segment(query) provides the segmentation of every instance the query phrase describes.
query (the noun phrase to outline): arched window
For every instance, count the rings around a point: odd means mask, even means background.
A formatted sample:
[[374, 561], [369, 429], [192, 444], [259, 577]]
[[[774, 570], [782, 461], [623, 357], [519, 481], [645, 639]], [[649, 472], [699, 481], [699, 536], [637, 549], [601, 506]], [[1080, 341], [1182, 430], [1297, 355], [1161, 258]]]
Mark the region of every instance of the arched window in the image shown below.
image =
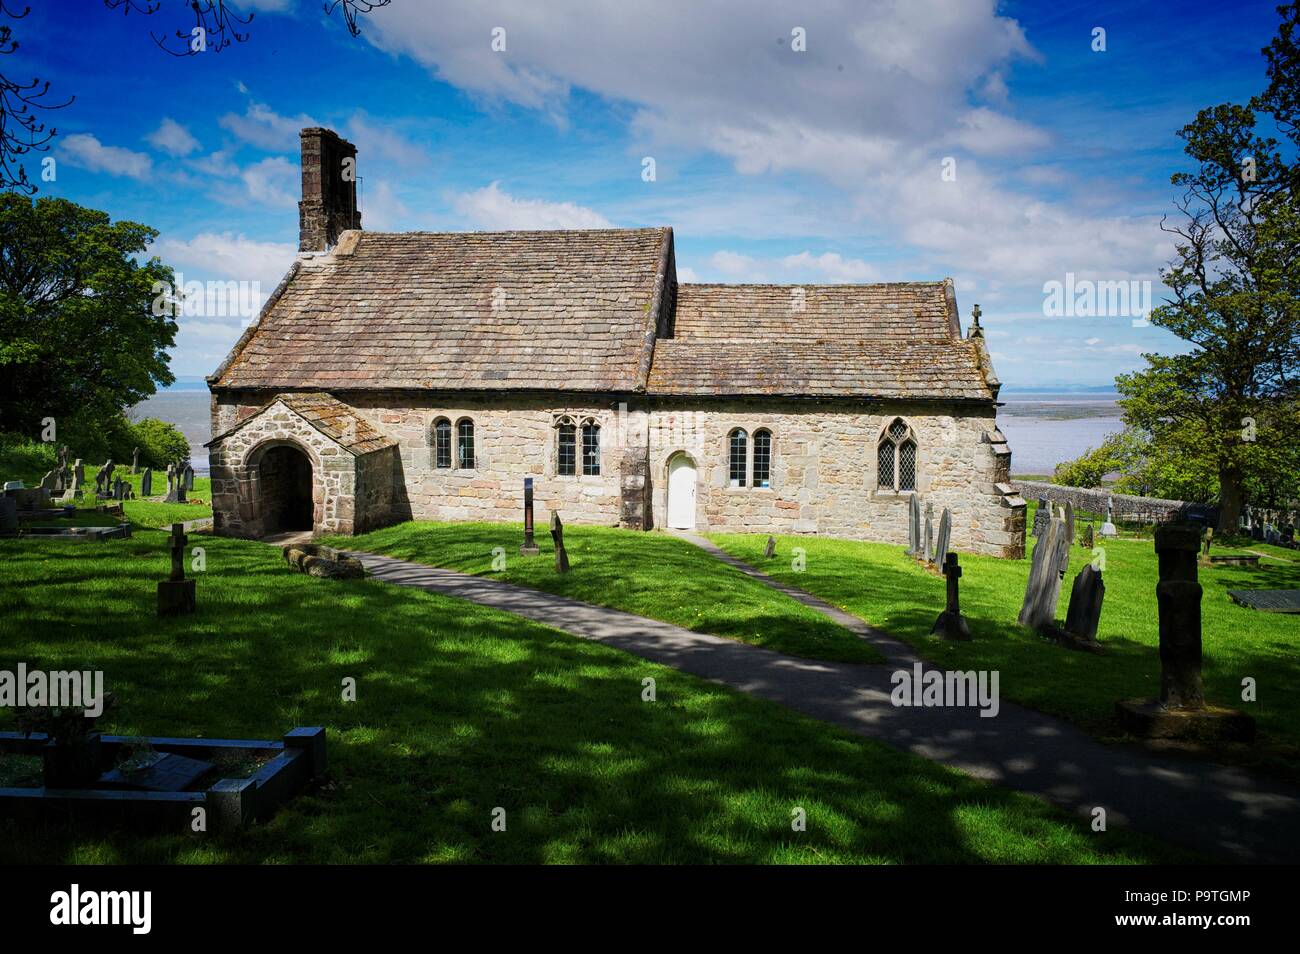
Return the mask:
[[757, 488], [766, 488], [770, 486], [771, 456], [772, 437], [769, 430], [762, 429], [755, 432], [753, 436], [753, 462], [752, 485]]
[[894, 420], [881, 434], [878, 445], [878, 488], [883, 491], [910, 492], [916, 490], [917, 443], [911, 428], [900, 418]]
[[731, 487], [746, 487], [747, 465], [747, 433], [742, 429], [737, 429], [732, 431], [729, 437], [729, 481]]
[[474, 469], [476, 464], [475, 456], [474, 425], [471, 419], [461, 419], [457, 425], [457, 468], [462, 469]]
[[440, 469], [449, 469], [452, 465], [452, 432], [450, 420], [443, 418], [438, 418], [434, 424], [434, 436], [435, 468]]
[[582, 425], [582, 459], [583, 475], [588, 476], [600, 475], [600, 426], [592, 422], [587, 422]]
[[572, 476], [576, 474], [576, 425], [568, 421], [562, 421], [557, 427], [557, 443], [556, 447], [557, 457], [557, 474], [563, 476]]

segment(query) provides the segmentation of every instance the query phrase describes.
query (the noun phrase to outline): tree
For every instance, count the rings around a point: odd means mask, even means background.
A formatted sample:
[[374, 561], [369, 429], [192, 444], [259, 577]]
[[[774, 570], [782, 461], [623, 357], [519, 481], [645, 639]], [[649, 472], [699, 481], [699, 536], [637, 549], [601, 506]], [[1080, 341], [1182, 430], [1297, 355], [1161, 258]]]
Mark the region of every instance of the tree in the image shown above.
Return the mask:
[[[1224, 104], [1205, 109], [1177, 133], [1195, 168], [1172, 175], [1171, 183], [1182, 188], [1178, 224], [1160, 226], [1176, 238], [1175, 258], [1161, 274], [1173, 297], [1152, 312], [1151, 321], [1193, 346], [1185, 355], [1146, 355], [1147, 368], [1116, 379], [1126, 424], [1148, 432], [1157, 459], [1197, 461], [1211, 474], [1220, 503], [1220, 531], [1235, 532], [1248, 485], [1259, 484], [1262, 468], [1286, 453], [1285, 442], [1295, 440], [1281, 425], [1292, 418], [1300, 376], [1300, 221], [1296, 204], [1300, 171], [1282, 159], [1277, 140], [1257, 133], [1258, 112], [1270, 104], [1300, 103], [1300, 70], [1284, 66], [1269, 71], [1278, 90], [1245, 106]], [[1300, 3], [1278, 9], [1285, 19], [1278, 36], [1289, 38], [1300, 19]], [[1192, 488], [1202, 480], [1191, 466]]]
[[156, 283], [173, 283], [173, 271], [154, 257], [142, 259], [157, 233], [144, 225], [127, 221], [111, 222], [108, 214], [61, 199], [43, 198], [35, 201], [11, 192], [0, 194], [0, 429], [35, 435], [42, 419], [88, 414], [106, 419], [173, 381], [166, 350], [174, 345], [177, 325], [168, 314], [155, 314]]

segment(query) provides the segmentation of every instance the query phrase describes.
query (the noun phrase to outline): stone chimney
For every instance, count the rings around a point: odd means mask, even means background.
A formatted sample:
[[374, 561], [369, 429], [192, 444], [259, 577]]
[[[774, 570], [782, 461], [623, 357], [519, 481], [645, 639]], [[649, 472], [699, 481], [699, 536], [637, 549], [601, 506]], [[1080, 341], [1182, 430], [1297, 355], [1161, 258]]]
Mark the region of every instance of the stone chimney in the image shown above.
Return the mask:
[[324, 252], [334, 248], [342, 231], [361, 228], [360, 214], [357, 203], [356, 147], [329, 129], [315, 127], [301, 129], [302, 198], [300, 202], [300, 252]]

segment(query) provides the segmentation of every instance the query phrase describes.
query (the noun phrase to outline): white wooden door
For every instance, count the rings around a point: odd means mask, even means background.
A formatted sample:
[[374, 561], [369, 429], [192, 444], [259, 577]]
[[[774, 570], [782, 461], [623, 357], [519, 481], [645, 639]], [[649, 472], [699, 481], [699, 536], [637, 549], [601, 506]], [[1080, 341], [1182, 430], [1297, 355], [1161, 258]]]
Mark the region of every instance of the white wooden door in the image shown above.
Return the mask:
[[670, 461], [668, 481], [668, 527], [675, 529], [694, 529], [696, 506], [696, 470], [692, 461], [685, 454], [679, 454]]

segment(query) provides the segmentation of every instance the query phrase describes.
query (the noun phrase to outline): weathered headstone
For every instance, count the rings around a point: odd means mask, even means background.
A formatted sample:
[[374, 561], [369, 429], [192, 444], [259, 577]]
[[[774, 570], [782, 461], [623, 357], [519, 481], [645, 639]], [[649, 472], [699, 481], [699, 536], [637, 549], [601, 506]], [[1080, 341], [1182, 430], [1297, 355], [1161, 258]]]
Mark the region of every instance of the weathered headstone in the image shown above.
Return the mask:
[[1118, 535], [1117, 530], [1113, 522], [1113, 497], [1108, 496], [1107, 501], [1107, 506], [1106, 519], [1100, 530], [1100, 535], [1104, 537], [1114, 537]]
[[1096, 569], [1090, 562], [1084, 566], [1073, 582], [1065, 624], [1065, 630], [1072, 637], [1090, 643], [1096, 642], [1105, 589], [1101, 571]]
[[165, 501], [170, 503], [181, 502], [187, 502], [186, 493], [181, 473], [176, 464], [169, 464], [167, 471], [168, 490]]
[[1062, 516], [1066, 525], [1066, 541], [1068, 545], [1072, 545], [1075, 541], [1076, 537], [1075, 516], [1073, 507], [1071, 502], [1067, 501], [1064, 506]]
[[191, 465], [186, 463], [181, 472], [182, 487], [187, 494], [193, 491], [194, 483], [194, 471]]
[[193, 613], [196, 607], [195, 590], [195, 581], [184, 577], [185, 551], [187, 540], [182, 523], [173, 523], [171, 527], [170, 546], [172, 568], [169, 579], [157, 583], [157, 611], [160, 616], [179, 615]]
[[768, 559], [772, 558], [775, 553], [776, 543], [773, 536], [769, 535], [764, 550], [764, 557]]
[[141, 497], [148, 497], [152, 495], [152, 481], [153, 473], [151, 467], [146, 466], [141, 477], [141, 489], [140, 493]]
[[1068, 554], [1068, 546], [1064, 540], [1065, 529], [1063, 520], [1053, 518], [1049, 523], [1034, 548], [1024, 601], [1018, 619], [1019, 624], [1035, 630], [1040, 630], [1054, 626], [1056, 609], [1063, 571], [1061, 561], [1063, 543]]
[[946, 609], [938, 616], [930, 635], [938, 635], [949, 640], [968, 641], [972, 638], [967, 621], [961, 614], [959, 600], [959, 580], [962, 574], [956, 553], [948, 552], [943, 563], [943, 572], [946, 578]]
[[73, 469], [73, 487], [79, 490], [85, 487], [86, 480], [84, 463], [82, 459], [76, 459]]
[[1211, 546], [1214, 532], [1212, 526], [1206, 529], [1202, 545], [1202, 554], [1208, 562], [1211, 554]]
[[17, 501], [13, 496], [0, 496], [0, 535], [9, 535], [16, 534], [18, 530], [18, 512]]
[[1038, 500], [1031, 534], [1036, 538], [1041, 536], [1052, 517], [1052, 507], [1050, 503], [1046, 498], [1040, 497]]
[[524, 480], [524, 541], [518, 550], [522, 556], [537, 556], [541, 551], [535, 542], [534, 534], [535, 530], [534, 523], [534, 493], [533, 478], [527, 476]]
[[95, 493], [97, 497], [108, 497], [111, 492], [111, 483], [114, 465], [110, 458], [104, 466], [97, 471], [95, 479]]
[[946, 560], [950, 539], [952, 518], [950, 509], [946, 507], [941, 512], [935, 549], [932, 555], [935, 561]]
[[54, 494], [57, 481], [57, 470], [51, 470], [44, 475], [38, 485], [39, 489], [51, 494]]
[[927, 502], [925, 508], [921, 556], [926, 564], [934, 563], [933, 538], [933, 506], [932, 502]]
[[908, 506], [909, 520], [909, 545], [906, 554], [917, 559], [921, 554], [921, 509], [919, 496], [913, 492], [910, 498]]
[[114, 477], [113, 481], [111, 497], [115, 500], [124, 500], [124, 483], [120, 475]]
[[1158, 556], [1159, 578], [1156, 589], [1159, 618], [1159, 651], [1161, 663], [1160, 694], [1158, 700], [1128, 700], [1117, 703], [1117, 715], [1125, 730], [1144, 737], [1195, 739], [1201, 741], [1248, 741], [1254, 737], [1255, 720], [1239, 711], [1206, 703], [1202, 680], [1201, 586], [1198, 581], [1198, 555], [1202, 533], [1198, 527], [1183, 522], [1158, 525], [1155, 530], [1155, 548]]
[[140, 449], [138, 446], [133, 449], [132, 461], [130, 473], [135, 476], [139, 471], [139, 461]]
[[1084, 548], [1090, 550], [1095, 547], [1095, 533], [1093, 524], [1089, 523], [1084, 528], [1080, 535], [1080, 545]]
[[557, 511], [553, 511], [550, 530], [554, 543], [556, 572], [563, 573], [569, 571], [569, 563], [563, 540], [563, 526]]

